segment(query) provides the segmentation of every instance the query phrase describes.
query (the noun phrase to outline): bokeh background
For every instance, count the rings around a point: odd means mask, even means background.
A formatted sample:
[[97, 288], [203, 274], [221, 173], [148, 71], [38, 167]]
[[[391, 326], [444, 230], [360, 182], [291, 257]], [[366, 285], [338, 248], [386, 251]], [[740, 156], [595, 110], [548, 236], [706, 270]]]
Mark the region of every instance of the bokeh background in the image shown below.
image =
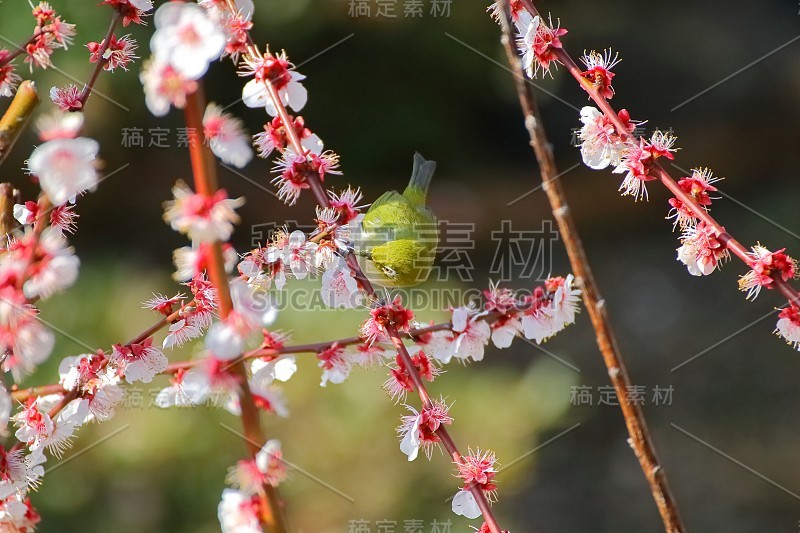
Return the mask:
[[[783, 302], [769, 290], [751, 304], [735, 288], [742, 266], [734, 262], [709, 278], [695, 279], [675, 259], [676, 235], [670, 231], [665, 192], [653, 184], [646, 204], [617, 195], [619, 177], [578, 167], [561, 177], [635, 383], [645, 391], [645, 413], [689, 531], [797, 531], [800, 520], [798, 354], [771, 334], [776, 316], [756, 322]], [[363, 17], [350, 17], [348, 0], [257, 0], [255, 38], [275, 50], [285, 48], [307, 79], [310, 101], [302, 113], [310, 127], [341, 155], [344, 177], [333, 180], [363, 187], [367, 200], [406, 183], [414, 150], [440, 162], [430, 201], [442, 220], [475, 224], [472, 282], [432, 283], [423, 289], [487, 287], [497, 243], [491, 237], [506, 219], [517, 229], [535, 231], [552, 218], [541, 190], [517, 200], [539, 182], [495, 25], [486, 15], [484, 3], [453, 0], [448, 17], [433, 17], [427, 0], [423, 18], [405, 19], [402, 0], [397, 0], [398, 18]], [[800, 250], [798, 123], [800, 119], [799, 7], [795, 1], [658, 2], [541, 2], [570, 32], [562, 42], [572, 53], [612, 46], [621, 53], [614, 103], [653, 128], [674, 129], [682, 147], [675, 162], [683, 168], [708, 166], [727, 179], [719, 187], [732, 200], [717, 200], [713, 212], [742, 242]], [[496, 449], [502, 464], [524, 457], [500, 474], [500, 502], [494, 507], [503, 526], [518, 532], [654, 532], [663, 531], [616, 406], [597, 405], [607, 380], [587, 316], [580, 315], [577, 324], [544, 346], [549, 354], [519, 341], [505, 352], [489, 347], [484, 363], [451, 368], [432, 390], [455, 401], [453, 434], [461, 445]], [[175, 179], [189, 177], [188, 154], [174, 143], [181, 113], [156, 120], [144, 106], [137, 65], [129, 72], [101, 76], [97, 89], [130, 110], [126, 111], [97, 95], [87, 104], [87, 134], [100, 140], [107, 173], [128, 165], [79, 202], [80, 230], [72, 240], [82, 261], [80, 282], [68, 292], [43, 304], [42, 318], [70, 335], [61, 335], [51, 361], [26, 383], [52, 382], [60, 358], [129, 338], [153, 320], [139, 305], [154, 292], [176, 292], [171, 278], [170, 251], [185, 241], [161, 222], [161, 204]], [[217, 532], [216, 509], [227, 468], [243, 454], [242, 441], [219, 424], [238, 427], [235, 417], [210, 409], [164, 411], [149, 406], [149, 387], [139, 388], [145, 402], [122, 409], [110, 423], [83, 429], [67, 460], [48, 476], [33, 501], [44, 517], [41, 532]], [[345, 385], [320, 388], [314, 360], [304, 359], [298, 374], [286, 387], [292, 417], [264, 420], [269, 435], [283, 440], [286, 459], [349, 497], [342, 497], [296, 469], [284, 487], [293, 532], [346, 532], [351, 520], [394, 521], [399, 532], [409, 520], [453, 522], [452, 531], [468, 531], [468, 523], [453, 516], [445, 500], [458, 488], [446, 456], [406, 463], [393, 432], [402, 409], [381, 392], [383, 372], [356, 372]], [[269, 186], [269, 163], [257, 159], [238, 175], [221, 169], [221, 179], [231, 195], [248, 197], [234, 242], [240, 252], [251, 246], [254, 226], [287, 221], [309, 224], [314, 205], [305, 197], [291, 210], [261, 189]], [[86, 42], [102, 39], [110, 12], [95, 1], [53, 0], [53, 5], [80, 29], [75, 47], [55, 54], [58, 70], [34, 74], [41, 91], [89, 76]], [[537, 94], [561, 170], [581, 161], [570, 140], [586, 97], [563, 71], [537, 83]], [[353, 334], [362, 314], [285, 310], [276, 325], [304, 343]], [[32, 26], [26, 1], [7, 0], [0, 5], [0, 38], [21, 42]], [[237, 101], [242, 83], [229, 63], [213, 65], [206, 85], [209, 98], [224, 105]], [[4, 166], [2, 177], [32, 196], [34, 190], [21, 168], [36, 138], [28, 132]], [[255, 134], [266, 116], [237, 103], [231, 108]], [[553, 274], [569, 270], [559, 241], [546, 256]], [[146, 147], [123, 147], [124, 129], [142, 128]], [[168, 148], [149, 147], [151, 128], [169, 128]], [[128, 28], [140, 42], [145, 57], [151, 28]], [[673, 391], [668, 405], [653, 405], [655, 387]], [[576, 386], [589, 391], [593, 405], [574, 405]], [[421, 319], [442, 319], [442, 311], [420, 309]], [[681, 103], [715, 84], [720, 85], [673, 111]], [[170, 355], [175, 361], [192, 355], [191, 348]], [[692, 363], [670, 370], [699, 353]]]

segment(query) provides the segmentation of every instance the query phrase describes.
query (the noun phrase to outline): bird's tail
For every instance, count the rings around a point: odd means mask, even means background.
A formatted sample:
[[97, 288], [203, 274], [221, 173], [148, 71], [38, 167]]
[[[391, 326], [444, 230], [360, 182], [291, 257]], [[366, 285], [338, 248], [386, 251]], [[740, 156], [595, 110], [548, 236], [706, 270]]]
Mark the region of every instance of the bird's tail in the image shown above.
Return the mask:
[[425, 204], [427, 192], [434, 174], [436, 167], [436, 162], [427, 160], [420, 153], [415, 153], [412, 175], [409, 184], [404, 193], [409, 199], [423, 205]]

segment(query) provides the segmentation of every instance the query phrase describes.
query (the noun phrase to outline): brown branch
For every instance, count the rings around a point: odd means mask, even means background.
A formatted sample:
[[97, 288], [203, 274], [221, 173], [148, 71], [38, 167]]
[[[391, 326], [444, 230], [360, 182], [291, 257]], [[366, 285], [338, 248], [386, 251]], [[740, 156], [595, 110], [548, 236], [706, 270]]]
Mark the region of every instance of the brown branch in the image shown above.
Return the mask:
[[[185, 111], [187, 128], [191, 137], [189, 142], [193, 174], [197, 192], [206, 196], [213, 196], [218, 188], [215, 160], [205, 141], [202, 120], [205, 109], [205, 101], [201, 84], [198, 91], [188, 96]], [[254, 402], [248, 381], [247, 372], [244, 361], [240, 359], [230, 367], [232, 373], [239, 379], [239, 399], [243, 428], [249, 453], [253, 458], [258, 453], [265, 440], [261, 426], [259, 412]], [[212, 252], [208, 267], [209, 277], [217, 291], [220, 317], [224, 320], [233, 309], [227, 274], [225, 270], [221, 243], [216, 242], [211, 245]], [[288, 533], [284, 513], [284, 505], [276, 487], [266, 484], [260, 492], [261, 504], [262, 522], [268, 533]]]
[[504, 15], [501, 19], [503, 30], [502, 42], [515, 75], [516, 86], [531, 144], [540, 167], [542, 183], [567, 250], [572, 269], [583, 291], [583, 299], [591, 319], [596, 335], [596, 339], [618, 398], [630, 438], [630, 443], [644, 473], [668, 533], [680, 533], [685, 531], [675, 501], [669, 488], [665, 472], [657, 456], [641, 407], [634, 403], [626, 401], [631, 382], [613, 332], [606, 310], [606, 304], [599, 291], [559, 179], [551, 146], [545, 132], [534, 95], [526, 79], [520, 59], [514, 46], [513, 28], [508, 3], [503, 1]]
[[33, 82], [29, 80], [25, 80], [20, 85], [9, 107], [0, 121], [0, 163], [1, 165], [10, 152], [14, 144], [27, 123], [36, 107], [40, 101]]

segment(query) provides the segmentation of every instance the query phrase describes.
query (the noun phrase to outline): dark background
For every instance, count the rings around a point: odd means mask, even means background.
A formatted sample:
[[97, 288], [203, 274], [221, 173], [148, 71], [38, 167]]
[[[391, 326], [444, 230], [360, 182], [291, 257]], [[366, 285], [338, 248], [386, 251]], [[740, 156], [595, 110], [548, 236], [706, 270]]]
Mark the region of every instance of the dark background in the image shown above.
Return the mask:
[[[580, 167], [564, 175], [563, 182], [634, 382], [646, 389], [645, 413], [689, 531], [797, 532], [800, 514], [797, 412], [798, 354], [772, 334], [775, 315], [748, 327], [783, 302], [769, 290], [751, 304], [735, 288], [743, 267], [736, 261], [708, 278], [693, 278], [675, 259], [678, 235], [671, 233], [666, 192], [653, 182], [647, 204], [618, 196], [619, 176]], [[540, 183], [495, 25], [481, 3], [454, 0], [449, 18], [433, 18], [428, 0], [422, 19], [397, 18], [351, 18], [346, 0], [257, 1], [255, 39], [301, 63], [352, 34], [351, 38], [300, 67], [311, 99], [302, 113], [308, 125], [342, 156], [343, 177], [331, 182], [363, 186], [367, 200], [405, 183], [415, 149], [440, 163], [430, 200], [440, 219], [475, 223], [474, 282], [426, 285], [425, 290], [487, 286], [495, 248], [490, 233], [508, 219], [516, 229], [536, 230], [552, 216], [541, 190], [507, 205]], [[626, 108], [648, 128], [674, 129], [681, 149], [674, 163], [685, 169], [706, 165], [725, 178], [719, 188], [732, 198], [715, 201], [713, 213], [740, 241], [798, 254], [800, 67], [797, 41], [758, 61], [799, 35], [797, 2], [610, 2], [540, 2], [570, 33], [561, 40], [572, 54], [612, 46], [624, 60], [616, 69], [614, 106]], [[513, 531], [572, 532], [657, 532], [663, 529], [616, 407], [596, 404], [607, 377], [586, 316], [543, 348], [581, 370], [577, 373], [520, 340], [506, 352], [487, 347], [487, 361], [465, 368], [452, 367], [432, 389], [456, 401], [454, 435], [461, 445], [495, 449], [505, 464], [579, 424], [500, 475], [499, 521]], [[138, 307], [151, 291], [175, 292], [169, 277], [171, 250], [186, 242], [161, 222], [161, 205], [176, 178], [189, 178], [188, 153], [174, 146], [174, 129], [182, 126], [181, 112], [157, 120], [146, 111], [138, 77], [141, 61], [129, 73], [103, 74], [97, 88], [131, 110], [125, 111], [96, 96], [87, 104], [87, 135], [99, 139], [106, 172], [129, 165], [79, 202], [80, 230], [72, 240], [83, 262], [80, 282], [69, 292], [43, 304], [43, 318], [87, 344], [106, 347], [136, 333], [153, 319]], [[217, 531], [215, 512], [226, 468], [239, 458], [244, 448], [219, 422], [237, 429], [237, 419], [205, 410], [170, 412], [134, 407], [102, 427], [84, 429], [68, 457], [120, 431], [48, 475], [34, 502], [44, 516], [40, 531]], [[307, 360], [287, 389], [292, 419], [267, 421], [268, 432], [283, 440], [286, 458], [355, 499], [351, 504], [295, 470], [284, 489], [294, 530], [344, 532], [350, 519], [395, 520], [401, 532], [403, 520], [453, 520], [453, 531], [467, 531], [443, 500], [457, 490], [446, 457], [406, 464], [392, 431], [403, 408], [391, 404], [379, 389], [383, 373], [362, 372], [343, 385], [320, 389], [314, 361]], [[581, 161], [570, 141], [586, 96], [563, 69], [535, 83], [571, 105], [536, 91], [561, 170]], [[221, 168], [219, 177], [232, 196], [247, 196], [234, 245], [242, 252], [250, 246], [252, 225], [287, 221], [310, 223], [313, 205], [307, 196], [290, 209], [247, 180]], [[91, 1], [52, 2], [80, 30], [74, 47], [53, 57], [60, 69], [82, 81], [90, 74], [84, 42], [102, 39], [110, 12]], [[276, 327], [294, 331], [297, 342], [351, 335], [362, 315], [292, 311], [283, 314]], [[224, 105], [239, 98], [242, 84], [230, 63], [214, 64], [207, 81], [208, 97]], [[16, 43], [25, 39], [32, 24], [25, 1], [7, 0], [0, 7], [0, 35]], [[171, 128], [169, 149], [122, 147], [123, 128], [156, 128]], [[3, 167], [3, 178], [34, 194], [21, 169], [36, 138], [29, 132]], [[29, 382], [52, 382], [59, 359], [86, 350], [63, 336], [50, 363]], [[269, 163], [258, 159], [241, 172], [250, 180], [270, 189]], [[256, 133], [266, 115], [238, 104], [230, 108]], [[557, 241], [548, 255], [554, 274], [568, 272], [567, 257]], [[59, 72], [34, 73], [41, 92], [68, 80]], [[571, 394], [577, 385], [591, 387], [594, 405], [571, 406]], [[654, 387], [673, 388], [672, 405], [652, 405]], [[741, 69], [746, 70], [673, 112], [669, 110]], [[129, 29], [140, 41], [145, 58], [151, 27]], [[701, 352], [703, 356], [675, 371], [669, 370]], [[423, 309], [423, 319], [445, 316]]]

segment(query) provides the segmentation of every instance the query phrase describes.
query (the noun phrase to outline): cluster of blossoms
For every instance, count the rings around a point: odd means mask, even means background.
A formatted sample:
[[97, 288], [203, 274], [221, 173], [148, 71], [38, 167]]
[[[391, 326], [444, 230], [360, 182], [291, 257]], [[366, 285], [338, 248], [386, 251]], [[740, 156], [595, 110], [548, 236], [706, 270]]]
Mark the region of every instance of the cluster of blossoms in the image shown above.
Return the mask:
[[51, 55], [59, 48], [67, 49], [72, 44], [75, 33], [75, 25], [66, 22], [56, 12], [48, 2], [42, 1], [32, 6], [32, 12], [36, 25], [29, 40], [14, 51], [4, 48], [0, 48], [0, 96], [12, 97], [21, 78], [16, 72], [13, 62], [17, 57], [24, 54], [24, 63], [28, 64], [31, 71], [36, 67], [46, 69], [52, 66]]
[[[248, 107], [264, 108], [271, 118], [252, 139], [238, 119], [209, 103], [201, 122], [207, 146], [223, 163], [242, 168], [253, 159], [253, 144], [262, 158], [278, 153], [274, 166], [279, 197], [293, 205], [303, 190], [313, 189], [319, 201], [314, 232], [278, 230], [267, 244], [239, 257], [229, 243], [243, 199], [228, 198], [226, 191], [176, 184], [164, 210], [164, 221], [193, 242], [174, 251], [175, 275], [187, 294], [155, 295], [142, 306], [159, 316], [159, 322], [134, 339], [107, 349], [63, 358], [52, 394], [0, 389], [0, 431], [13, 424], [17, 445], [0, 451], [0, 531], [32, 531], [39, 519], [27, 496], [44, 475], [45, 452], [60, 457], [82, 425], [110, 420], [124, 397], [124, 383], [150, 383], [161, 373], [171, 377], [155, 401], [161, 408], [184, 407], [212, 401], [236, 416], [244, 412], [243, 398], [252, 398], [253, 407], [270, 415], [289, 416], [281, 388], [298, 370], [286, 333], [268, 330], [277, 317], [269, 289], [283, 290], [289, 278], [321, 277], [321, 300], [330, 308], [357, 308], [369, 313], [357, 339], [326, 344], [315, 353], [322, 374], [321, 385], [343, 383], [354, 367], [389, 368], [385, 389], [396, 402], [439, 376], [450, 361], [480, 361], [489, 342], [506, 349], [519, 334], [540, 344], [574, 322], [580, 294], [571, 277], [549, 279], [524, 297], [492, 285], [482, 309], [470, 305], [451, 309], [451, 323], [428, 327], [418, 324], [399, 298], [378, 300], [353, 256], [353, 233], [361, 226], [362, 192], [350, 188], [337, 192], [321, 188], [327, 175], [339, 175], [339, 160], [305, 124], [303, 117], [289, 115], [286, 106], [299, 113], [308, 99], [301, 76], [283, 53], [259, 52], [249, 37], [254, 6], [251, 0], [201, 0], [197, 2], [165, 2], [155, 13], [151, 52], [141, 75], [148, 108], [158, 117], [187, 104], [214, 60], [230, 56], [248, 80], [243, 89], [243, 101]], [[30, 156], [26, 169], [43, 189], [39, 200], [16, 204], [12, 209], [19, 226], [0, 250], [0, 340], [3, 344], [2, 367], [18, 381], [51, 355], [55, 337], [38, 319], [36, 303], [68, 288], [77, 280], [79, 263], [65, 237], [76, 230], [74, 206], [79, 196], [97, 187], [98, 142], [81, 136], [84, 106], [100, 71], [127, 70], [136, 58], [137, 43], [128, 35], [117, 37], [114, 25], [142, 24], [153, 7], [152, 0], [104, 0], [116, 12], [107, 39], [85, 45], [95, 69], [88, 86], [53, 87], [50, 100], [61, 110], [38, 121], [41, 143]], [[231, 467], [218, 511], [223, 532], [261, 532], [265, 488], [276, 487], [287, 478], [280, 443], [270, 439], [257, 454]], [[435, 447], [452, 445], [445, 428], [453, 422], [444, 398], [410, 410], [398, 429], [401, 451], [414, 461], [421, 448], [429, 460]], [[477, 451], [456, 460], [457, 474], [464, 484], [453, 500], [453, 511], [474, 520], [481, 515], [479, 500], [495, 501], [495, 454]], [[38, 28], [24, 50], [30, 65], [47, 68], [52, 50], [69, 45], [75, 28], [60, 19], [45, 1], [33, 8]], [[551, 29], [539, 19], [517, 13], [517, 22], [529, 36], [535, 64], [554, 61], [564, 30]], [[170, 366], [166, 351], [202, 337], [204, 349], [195, 360]], [[0, 51], [0, 93], [12, 92], [18, 79], [10, 63], [18, 54]], [[612, 80], [600, 72], [605, 55], [587, 64], [596, 79]], [[153, 337], [160, 328], [169, 329], [160, 343]], [[404, 341], [414, 345], [414, 355], [407, 354]], [[764, 257], [764, 269], [777, 268]], [[12, 397], [22, 400], [14, 413]], [[619, 164], [628, 156], [622, 149]]]
[[[615, 114], [606, 104], [615, 94], [612, 83], [615, 73], [611, 70], [620, 62], [619, 55], [608, 49], [600, 53], [592, 51], [580, 58], [587, 69], [579, 73], [577, 67], [573, 74], [592, 99], [608, 111], [604, 112], [592, 106], [585, 106], [580, 111], [581, 128], [578, 138], [583, 162], [591, 169], [613, 168], [613, 173], [625, 175], [619, 189], [623, 196], [630, 195], [636, 200], [647, 198], [646, 182], [663, 179], [675, 196], [669, 199], [670, 211], [667, 218], [673, 220], [673, 229], [679, 228], [681, 232], [677, 258], [694, 276], [709, 275], [730, 258], [729, 243], [731, 239], [724, 229], [708, 216], [717, 187], [713, 184], [720, 180], [708, 168], [697, 168], [674, 184], [659, 164], [659, 159], [674, 160], [676, 136], [657, 130], [648, 138], [637, 136], [633, 131], [645, 122], [631, 120], [629, 112], [623, 109]], [[550, 73], [551, 66], [563, 61], [573, 63], [563, 50], [560, 38], [568, 31], [544, 22], [540, 15], [533, 16], [520, 0], [509, 3], [524, 68], [531, 79], [540, 71]], [[755, 298], [763, 287], [769, 289], [798, 275], [796, 261], [785, 254], [783, 249], [773, 252], [757, 244], [749, 254], [739, 250], [737, 254], [751, 269], [739, 279], [739, 288], [751, 299]], [[775, 332], [799, 350], [800, 328], [796, 311], [797, 307], [794, 300], [782, 312]], [[504, 16], [502, 4], [497, 2], [489, 8], [496, 20]]]
[[[227, 55], [237, 58], [246, 44], [246, 30], [250, 28], [253, 9], [252, 1], [237, 2], [238, 14], [228, 16], [227, 1], [206, 1], [199, 4], [179, 2], [167, 2], [155, 12], [154, 21], [156, 29], [150, 44], [153, 55], [146, 63], [141, 76], [148, 108], [156, 116], [165, 116], [171, 107], [184, 108], [189, 96], [197, 91], [199, 79], [206, 73], [211, 62]], [[202, 121], [203, 137], [213, 152], [224, 163], [241, 169], [252, 160], [253, 154], [249, 136], [240, 120], [211, 102], [207, 108]]]
[[[120, 69], [127, 71], [129, 66], [139, 57], [134, 54], [138, 48], [138, 44], [130, 34], [118, 37], [112, 32], [107, 39], [97, 42], [90, 42], [86, 44], [89, 54], [89, 61], [106, 71], [111, 72]], [[91, 83], [82, 89], [73, 83], [62, 87], [52, 87], [50, 93], [51, 100], [63, 111], [68, 112], [81, 111], [92, 89]], [[148, 0], [107, 0], [103, 3], [109, 5], [117, 12], [117, 16], [122, 19], [123, 25], [127, 26], [132, 22], [139, 24], [145, 24], [142, 18], [152, 7], [152, 2]]]
[[37, 122], [42, 142], [33, 152], [28, 161], [28, 170], [39, 183], [44, 192], [39, 201], [27, 201], [13, 206], [13, 212], [19, 226], [0, 247], [0, 290], [2, 301], [0, 308], [0, 339], [3, 355], [2, 368], [17, 380], [29, 374], [49, 357], [54, 344], [54, 335], [38, 318], [39, 313], [35, 304], [69, 288], [77, 279], [80, 262], [67, 242], [66, 235], [75, 231], [77, 218], [72, 205], [80, 193], [95, 186], [97, 180], [95, 160], [99, 147], [94, 140], [77, 136], [82, 124], [82, 115], [75, 114], [67, 116], [57, 113], [42, 118]]
[[235, 466], [230, 469], [227, 481], [235, 488], [223, 490], [222, 499], [218, 507], [218, 516], [223, 532], [230, 533], [256, 533], [261, 532], [261, 518], [266, 510], [262, 508], [262, 500], [258, 494], [258, 490], [265, 485], [276, 487], [286, 479], [286, 466], [282, 459], [282, 454], [280, 442], [276, 440], [270, 440], [263, 446], [254, 459], [241, 461]]

